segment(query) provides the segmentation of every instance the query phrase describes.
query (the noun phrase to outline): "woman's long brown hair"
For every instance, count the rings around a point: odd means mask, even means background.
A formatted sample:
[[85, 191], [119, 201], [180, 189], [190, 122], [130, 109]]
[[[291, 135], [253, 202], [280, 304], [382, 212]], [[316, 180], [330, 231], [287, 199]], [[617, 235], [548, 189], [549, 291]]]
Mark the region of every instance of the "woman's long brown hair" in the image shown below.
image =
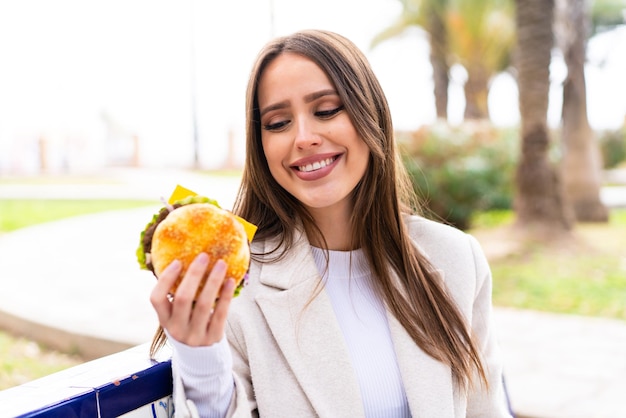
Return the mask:
[[[417, 201], [396, 149], [390, 112], [384, 93], [366, 58], [352, 42], [332, 32], [310, 30], [275, 39], [262, 49], [252, 70], [247, 90], [246, 105], [246, 158], [242, 181], [234, 208], [236, 213], [259, 227], [255, 239], [278, 237], [287, 252], [293, 243], [294, 218], [299, 218], [308, 234], [315, 234], [319, 242], [325, 242], [311, 216], [299, 202], [276, 182], [270, 173], [261, 143], [261, 128], [257, 92], [260, 77], [268, 64], [280, 54], [288, 52], [302, 55], [317, 63], [331, 79], [356, 129], [370, 149], [370, 159], [367, 171], [353, 193], [354, 205], [352, 224], [352, 248], [363, 248], [377, 283], [378, 291], [392, 313], [404, 327], [418, 346], [432, 357], [450, 366], [455, 380], [460, 388], [466, 389], [473, 384], [477, 375], [483, 384], [488, 385], [480, 355], [470, 334], [469, 327], [452, 298], [447, 294], [444, 283], [425, 257], [412, 242], [402, 218], [418, 209]], [[402, 289], [395, 284], [392, 271], [400, 278]], [[280, 253], [270, 259], [280, 258]]]

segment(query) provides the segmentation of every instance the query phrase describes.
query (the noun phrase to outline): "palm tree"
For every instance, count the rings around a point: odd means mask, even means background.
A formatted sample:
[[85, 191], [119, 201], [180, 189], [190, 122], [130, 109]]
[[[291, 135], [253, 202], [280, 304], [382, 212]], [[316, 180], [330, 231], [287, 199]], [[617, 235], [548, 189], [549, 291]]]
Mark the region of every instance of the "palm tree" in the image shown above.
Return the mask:
[[438, 119], [447, 120], [449, 73], [449, 68], [447, 31], [443, 18], [447, 0], [399, 0], [402, 4], [403, 11], [396, 21], [390, 26], [374, 37], [370, 46], [375, 47], [383, 41], [401, 34], [408, 28], [416, 26], [424, 29], [428, 37], [430, 49], [429, 57], [433, 72], [434, 92], [436, 115]]
[[549, 70], [553, 40], [552, 22], [554, 13], [554, 0], [516, 0], [517, 53], [515, 63], [518, 72], [519, 104], [521, 119], [521, 153], [516, 175], [517, 192], [514, 205], [517, 217], [517, 224], [524, 227], [537, 226], [552, 232], [569, 230], [573, 226], [562, 195], [558, 174], [549, 161], [548, 152], [550, 140], [547, 125], [547, 116], [549, 84]]
[[444, 22], [442, 19], [442, 10], [445, 6], [447, 0], [441, 0], [438, 2], [428, 1], [429, 8], [426, 11], [426, 26], [428, 27], [430, 51], [429, 57], [433, 70], [434, 91], [436, 112], [437, 118], [447, 120], [448, 95], [449, 79], [449, 65], [447, 57], [448, 51], [448, 37]]
[[[563, 151], [563, 158], [561, 163], [562, 177], [566, 196], [570, 202], [577, 221], [596, 222], [608, 222], [608, 210], [600, 199], [600, 190], [602, 183], [602, 163], [599, 147], [588, 120], [585, 72], [586, 50], [587, 40], [591, 32], [591, 20], [586, 0], [557, 0], [555, 28], [556, 39], [563, 54], [568, 73], [563, 86], [562, 133], [561, 143]], [[600, 17], [598, 24], [603, 21]]]
[[492, 78], [509, 67], [512, 49], [515, 43], [514, 5], [511, 0], [448, 0], [445, 19], [448, 30], [450, 49], [454, 62], [462, 65], [467, 70], [467, 80], [464, 86], [466, 103], [464, 119], [489, 119], [488, 101], [489, 85]]
[[515, 34], [513, 18], [513, 5], [511, 0], [399, 0], [402, 4], [402, 12], [397, 21], [374, 38], [373, 47], [384, 40], [398, 35], [409, 27], [419, 26], [428, 34], [431, 51], [430, 57], [435, 87], [435, 101], [438, 117], [446, 118], [448, 79], [448, 72], [451, 65], [460, 64], [466, 69], [468, 77], [464, 86], [466, 103], [465, 119], [481, 119], [489, 117], [487, 98], [491, 78], [508, 67], [511, 50], [514, 44]]

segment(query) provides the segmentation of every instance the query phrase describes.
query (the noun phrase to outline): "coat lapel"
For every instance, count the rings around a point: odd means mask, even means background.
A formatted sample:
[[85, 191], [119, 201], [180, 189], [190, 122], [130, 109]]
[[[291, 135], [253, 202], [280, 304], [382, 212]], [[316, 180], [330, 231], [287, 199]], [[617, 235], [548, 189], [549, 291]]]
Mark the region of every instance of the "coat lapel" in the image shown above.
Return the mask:
[[325, 292], [319, 288], [320, 278], [307, 240], [301, 236], [296, 239], [295, 247], [278, 263], [268, 263], [264, 265], [259, 279], [263, 284], [285, 290], [257, 296], [256, 300], [275, 339], [302, 389], [310, 401], [318, 416], [323, 417], [352, 417], [364, 415], [358, 384], [356, 380], [342, 333], [336, 320], [332, 306]]
[[400, 323], [389, 311], [387, 316], [398, 363], [411, 413], [414, 418], [430, 417], [439, 418], [454, 417], [454, 393], [452, 375], [450, 367], [434, 359], [417, 346], [413, 340]]

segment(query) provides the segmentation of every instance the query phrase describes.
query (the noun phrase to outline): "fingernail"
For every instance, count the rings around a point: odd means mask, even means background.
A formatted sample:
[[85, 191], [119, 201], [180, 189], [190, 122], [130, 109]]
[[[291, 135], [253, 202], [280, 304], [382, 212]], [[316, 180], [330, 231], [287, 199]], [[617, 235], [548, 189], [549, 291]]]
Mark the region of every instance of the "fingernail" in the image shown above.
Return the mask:
[[229, 278], [224, 284], [226, 291], [230, 292], [234, 289], [235, 285], [235, 280], [231, 278]]
[[208, 264], [209, 258], [207, 253], [202, 252], [196, 258], [198, 262], [204, 264]]

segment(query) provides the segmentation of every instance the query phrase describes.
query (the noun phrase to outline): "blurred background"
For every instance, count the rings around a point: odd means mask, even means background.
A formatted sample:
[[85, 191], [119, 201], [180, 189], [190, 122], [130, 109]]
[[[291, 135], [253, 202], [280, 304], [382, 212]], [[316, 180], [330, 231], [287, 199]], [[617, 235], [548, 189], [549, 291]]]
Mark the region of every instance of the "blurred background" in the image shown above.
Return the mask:
[[[210, 194], [227, 208], [233, 203], [244, 158], [244, 99], [248, 75], [258, 49], [271, 38], [305, 28], [329, 29], [345, 35], [364, 50], [388, 97], [399, 147], [425, 214], [476, 235], [491, 263], [495, 316], [506, 362], [506, 378], [517, 417], [621, 417], [626, 381], [626, 76], [626, 0], [245, 0], [235, 1], [91, 0], [0, 0], [0, 282], [0, 390], [150, 339], [155, 319], [147, 298], [154, 277], [138, 271], [134, 255], [138, 233], [176, 183]], [[80, 345], [72, 335], [110, 339]], [[32, 324], [44, 325], [53, 331], [46, 334]], [[98, 238], [84, 243], [85, 231]]]
[[[422, 19], [428, 13], [415, 6], [429, 1], [369, 0], [316, 1], [252, 0], [214, 2], [192, 1], [173, 2], [140, 0], [124, 1], [35, 0], [17, 1], [3, 0], [0, 5], [0, 174], [18, 175], [45, 172], [85, 172], [109, 165], [196, 167], [212, 169], [241, 164], [243, 151], [243, 101], [248, 72], [257, 51], [270, 37], [309, 27], [329, 29], [345, 34], [366, 52], [387, 94], [398, 130], [414, 130], [437, 120], [428, 30]], [[468, 76], [467, 64], [470, 54], [488, 53], [486, 84], [488, 119], [498, 126], [516, 126], [519, 122], [515, 74], [511, 73], [514, 27], [512, 2], [480, 1], [497, 8], [483, 34], [473, 32], [471, 16], [459, 10], [451, 32], [447, 55], [449, 99], [446, 106], [448, 120], [456, 125], [464, 120], [466, 98], [464, 90]], [[626, 108], [626, 92], [625, 30], [618, 14], [602, 15], [599, 10], [597, 26], [589, 27], [586, 72], [589, 122], [595, 130], [615, 130], [623, 127]], [[555, 48], [551, 62], [549, 124], [556, 128], [561, 120], [562, 86], [568, 71], [561, 50]], [[501, 45], [479, 46], [480, 42], [501, 39]], [[602, 24], [612, 24], [607, 31]]]

